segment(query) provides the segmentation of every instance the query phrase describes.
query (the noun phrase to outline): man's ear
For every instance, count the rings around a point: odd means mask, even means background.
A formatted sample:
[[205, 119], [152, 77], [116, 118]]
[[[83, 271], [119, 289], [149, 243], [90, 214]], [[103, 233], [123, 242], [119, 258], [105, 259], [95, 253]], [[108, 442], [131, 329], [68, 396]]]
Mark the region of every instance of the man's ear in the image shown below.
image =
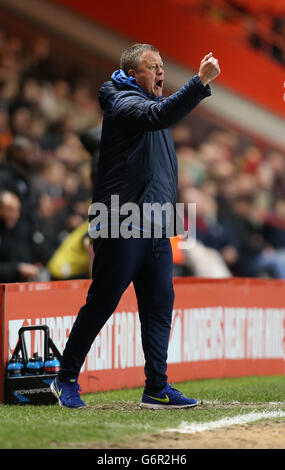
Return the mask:
[[128, 76], [136, 77], [135, 76], [136, 73], [134, 69], [129, 69], [128, 72]]

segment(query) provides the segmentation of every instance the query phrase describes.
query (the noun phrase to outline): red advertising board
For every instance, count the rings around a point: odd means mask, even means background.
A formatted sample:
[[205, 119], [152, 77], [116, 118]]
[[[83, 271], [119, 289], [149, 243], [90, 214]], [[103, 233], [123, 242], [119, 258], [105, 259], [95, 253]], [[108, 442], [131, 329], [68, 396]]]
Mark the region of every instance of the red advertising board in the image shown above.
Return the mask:
[[[207, 378], [258, 375], [275, 375], [284, 374], [285, 305], [285, 282], [276, 280], [231, 279], [214, 280], [190, 278], [174, 278], [175, 296], [168, 360], [168, 374], [170, 382]], [[8, 284], [0, 286], [1, 314], [0, 328], [1, 364], [1, 394], [0, 401], [3, 401], [3, 387], [7, 362], [14, 350], [17, 343], [19, 330], [22, 326], [45, 325], [49, 326], [51, 338], [61, 353], [78, 311], [85, 300], [90, 281], [86, 280], [56, 282]], [[93, 392], [140, 386], [144, 384], [144, 360], [140, 335], [140, 326], [134, 289], [131, 284], [124, 294], [114, 314], [109, 320], [95, 340], [81, 370], [80, 383], [84, 392]], [[43, 356], [43, 333], [39, 330], [25, 332], [28, 356], [36, 352]]]

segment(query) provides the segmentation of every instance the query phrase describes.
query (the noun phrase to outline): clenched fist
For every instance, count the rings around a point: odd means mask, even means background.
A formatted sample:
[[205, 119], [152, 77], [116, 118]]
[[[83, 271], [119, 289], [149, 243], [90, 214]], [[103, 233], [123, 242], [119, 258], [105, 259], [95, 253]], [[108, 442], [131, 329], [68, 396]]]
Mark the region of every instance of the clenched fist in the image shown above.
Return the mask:
[[212, 52], [211, 52], [204, 57], [201, 62], [198, 74], [199, 77], [204, 86], [206, 85], [216, 78], [220, 73], [221, 72], [218, 61], [217, 59], [213, 57]]

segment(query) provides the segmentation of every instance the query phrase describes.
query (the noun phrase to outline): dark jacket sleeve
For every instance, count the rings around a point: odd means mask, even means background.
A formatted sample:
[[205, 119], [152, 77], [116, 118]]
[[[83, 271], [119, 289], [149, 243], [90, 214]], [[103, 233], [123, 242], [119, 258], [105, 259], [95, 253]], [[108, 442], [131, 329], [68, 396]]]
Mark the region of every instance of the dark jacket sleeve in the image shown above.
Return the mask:
[[0, 281], [1, 283], [10, 282], [17, 282], [20, 280], [19, 267], [19, 263], [17, 262], [4, 261], [6, 262], [0, 261]]
[[149, 130], [157, 130], [167, 128], [173, 125], [183, 118], [194, 108], [199, 104], [201, 100], [211, 94], [209, 85], [204, 86], [197, 74], [175, 93], [159, 102], [146, 99], [142, 94], [131, 91], [122, 92], [113, 104], [112, 117], [115, 123], [119, 125], [127, 128], [133, 131], [138, 130], [146, 131]]

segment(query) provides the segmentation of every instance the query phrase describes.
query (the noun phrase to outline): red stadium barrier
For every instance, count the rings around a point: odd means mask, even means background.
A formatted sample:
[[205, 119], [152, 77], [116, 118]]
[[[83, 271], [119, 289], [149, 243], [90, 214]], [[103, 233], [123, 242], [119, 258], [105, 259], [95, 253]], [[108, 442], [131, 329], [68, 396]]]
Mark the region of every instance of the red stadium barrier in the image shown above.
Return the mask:
[[[223, 280], [214, 280], [190, 278], [175, 278], [175, 300], [169, 352], [168, 380], [176, 382], [195, 379], [257, 375], [275, 375], [284, 374], [285, 305], [285, 282], [276, 280], [231, 279]], [[23, 326], [45, 324], [49, 326], [52, 340], [61, 353], [80, 306], [84, 303], [90, 280], [77, 280], [42, 283], [5, 284], [0, 286], [1, 309], [0, 326], [0, 344], [2, 352], [0, 367], [0, 401], [3, 401], [3, 392], [7, 361], [11, 356], [18, 340], [18, 329]], [[131, 284], [121, 300], [115, 312], [96, 339], [83, 366], [80, 381], [84, 393], [140, 386], [144, 385], [143, 356], [140, 337], [140, 330], [135, 293]], [[43, 355], [43, 336], [41, 330], [26, 333], [27, 350], [29, 355], [36, 351]]]

